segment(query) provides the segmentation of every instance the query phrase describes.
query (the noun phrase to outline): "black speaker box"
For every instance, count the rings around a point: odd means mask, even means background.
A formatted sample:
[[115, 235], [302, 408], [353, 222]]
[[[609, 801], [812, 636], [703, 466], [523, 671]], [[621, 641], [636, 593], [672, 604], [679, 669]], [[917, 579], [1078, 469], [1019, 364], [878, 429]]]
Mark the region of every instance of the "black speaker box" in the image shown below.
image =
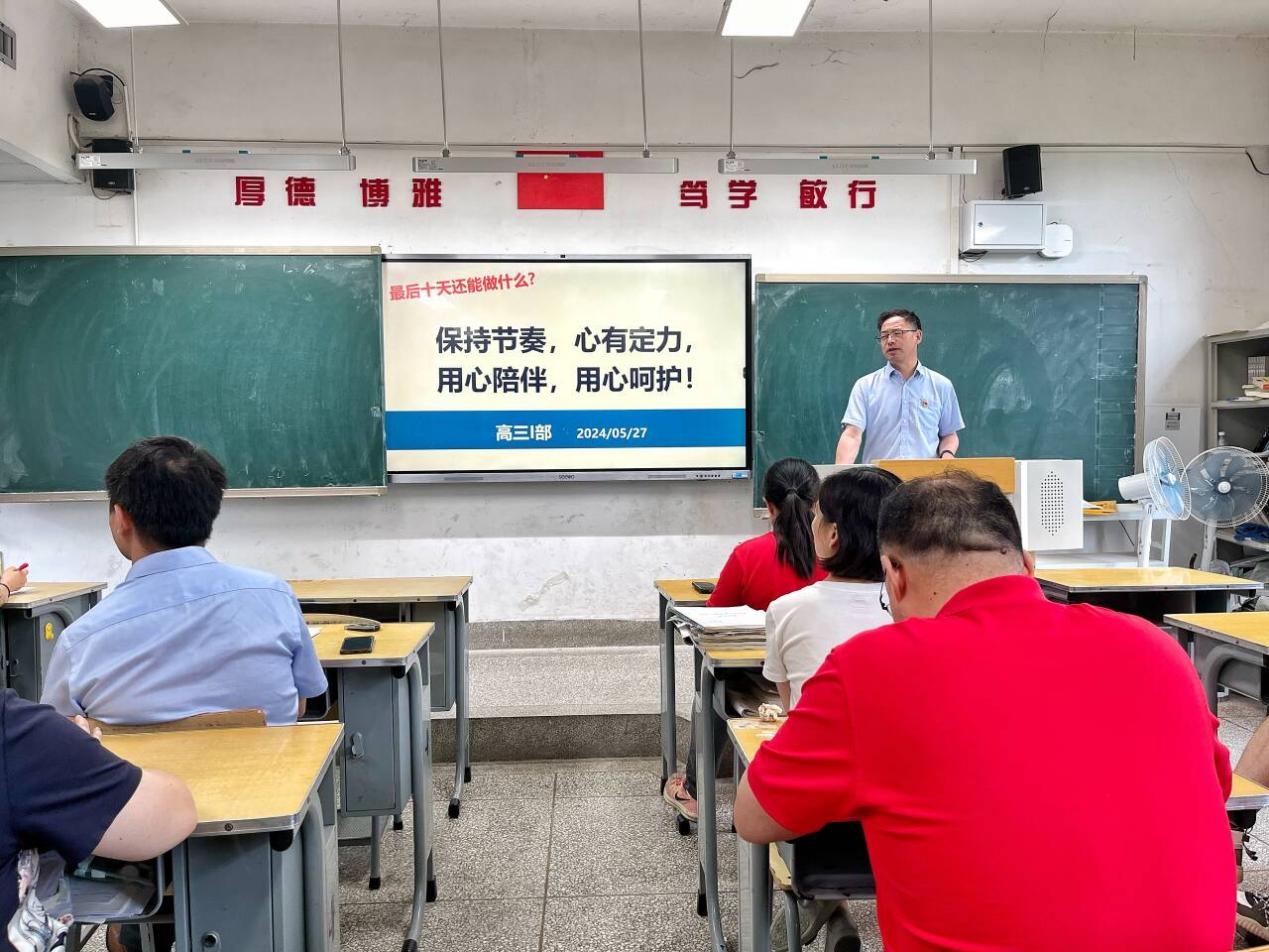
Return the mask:
[[[134, 172], [129, 169], [92, 170], [92, 183], [94, 188], [130, 194], [134, 189]], [[90, 150], [95, 153], [127, 153], [132, 151], [129, 139], [101, 138], [92, 141]]]
[[86, 73], [76, 78], [73, 84], [73, 91], [80, 110], [85, 117], [93, 121], [102, 122], [109, 120], [114, 114], [113, 96], [114, 92], [114, 77], [108, 74], [98, 73]]
[[1040, 192], [1042, 188], [1041, 157], [1040, 145], [1025, 145], [1008, 148], [1002, 151], [1004, 175], [1003, 197], [1012, 199]]

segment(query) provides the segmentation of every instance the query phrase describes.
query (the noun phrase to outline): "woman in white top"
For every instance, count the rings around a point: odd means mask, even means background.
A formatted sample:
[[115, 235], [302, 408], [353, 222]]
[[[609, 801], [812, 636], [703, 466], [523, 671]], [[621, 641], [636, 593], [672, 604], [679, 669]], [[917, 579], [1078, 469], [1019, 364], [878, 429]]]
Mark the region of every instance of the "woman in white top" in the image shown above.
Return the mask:
[[877, 543], [877, 522], [882, 501], [900, 482], [897, 476], [873, 466], [858, 466], [838, 472], [823, 481], [813, 511], [812, 529], [816, 555], [830, 577], [771, 602], [766, 617], [767, 644], [763, 675], [775, 683], [786, 711], [798, 702], [804, 682], [816, 672], [831, 650], [855, 634], [890, 623], [891, 618], [881, 604], [882, 571]]

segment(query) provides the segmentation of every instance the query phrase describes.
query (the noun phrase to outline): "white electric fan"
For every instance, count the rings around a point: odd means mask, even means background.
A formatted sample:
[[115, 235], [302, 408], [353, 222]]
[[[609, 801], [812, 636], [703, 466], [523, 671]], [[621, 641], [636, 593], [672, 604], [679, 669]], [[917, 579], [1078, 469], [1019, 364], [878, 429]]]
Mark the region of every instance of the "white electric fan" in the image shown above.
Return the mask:
[[1193, 517], [1205, 524], [1203, 552], [1200, 568], [1210, 571], [1213, 566], [1217, 529], [1237, 527], [1258, 515], [1269, 500], [1269, 467], [1260, 456], [1244, 448], [1233, 446], [1219, 446], [1199, 454], [1185, 469], [1185, 476], [1190, 488]]
[[1186, 471], [1175, 445], [1164, 436], [1147, 443], [1143, 457], [1144, 472], [1121, 478], [1118, 484], [1120, 493], [1125, 499], [1142, 503], [1144, 512], [1137, 540], [1138, 566], [1149, 566], [1153, 523], [1156, 516], [1177, 521], [1187, 519], [1191, 512], [1191, 493]]

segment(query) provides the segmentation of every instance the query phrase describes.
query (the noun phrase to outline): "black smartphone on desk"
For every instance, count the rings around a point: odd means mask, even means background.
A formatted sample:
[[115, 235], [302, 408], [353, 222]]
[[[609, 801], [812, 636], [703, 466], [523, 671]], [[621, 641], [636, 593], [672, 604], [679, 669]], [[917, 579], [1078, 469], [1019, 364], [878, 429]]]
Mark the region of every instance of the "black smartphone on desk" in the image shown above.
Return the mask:
[[694, 581], [691, 586], [699, 593], [705, 595], [711, 594], [715, 591], [716, 587], [714, 583], [703, 581]]
[[363, 654], [372, 653], [374, 644], [374, 636], [370, 635], [366, 636], [354, 636], [346, 637], [341, 644], [340, 651], [341, 655]]

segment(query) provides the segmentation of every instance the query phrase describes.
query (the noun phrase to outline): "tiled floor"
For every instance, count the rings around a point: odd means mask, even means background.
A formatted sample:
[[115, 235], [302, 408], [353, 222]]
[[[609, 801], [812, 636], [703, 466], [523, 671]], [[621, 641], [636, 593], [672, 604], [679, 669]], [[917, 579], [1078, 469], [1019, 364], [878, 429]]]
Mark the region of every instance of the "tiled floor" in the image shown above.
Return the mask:
[[[434, 782], [435, 862], [439, 899], [427, 909], [421, 949], [427, 952], [675, 952], [708, 949], [707, 924], [695, 914], [696, 838], [679, 836], [659, 795], [659, 762], [642, 760], [476, 763], [459, 820], [449, 820], [445, 813], [452, 773], [438, 765]], [[368, 848], [341, 849], [341, 897], [342, 949], [348, 952], [389, 952], [401, 946], [413, 876], [409, 830], [385, 835], [382, 889], [366, 890]], [[723, 911], [729, 942], [735, 943], [735, 837], [729, 833], [731, 785], [720, 784], [720, 859]], [[1232, 698], [1221, 703], [1221, 736], [1235, 760], [1265, 714], [1259, 704]], [[1247, 859], [1247, 884], [1269, 891], [1269, 820], [1267, 816], [1252, 834], [1258, 860]], [[867, 952], [882, 952], [872, 902], [852, 906]]]

